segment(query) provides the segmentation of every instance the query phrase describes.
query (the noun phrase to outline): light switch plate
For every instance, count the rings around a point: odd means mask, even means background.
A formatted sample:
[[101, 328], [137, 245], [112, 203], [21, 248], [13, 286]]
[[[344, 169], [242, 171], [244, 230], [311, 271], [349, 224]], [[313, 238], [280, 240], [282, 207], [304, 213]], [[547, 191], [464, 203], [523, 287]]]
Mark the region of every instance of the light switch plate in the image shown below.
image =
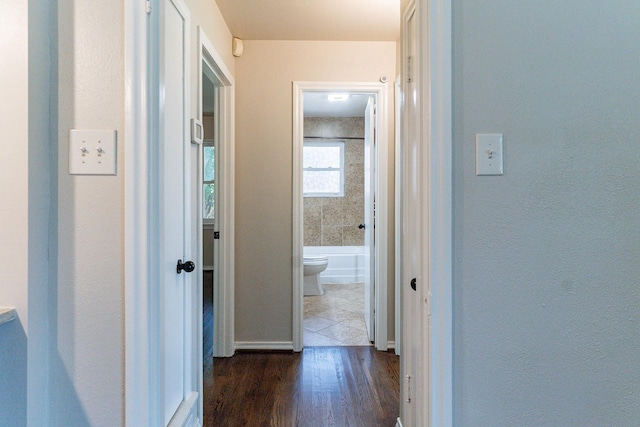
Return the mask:
[[476, 175], [503, 175], [503, 134], [476, 134]]
[[81, 175], [116, 175], [117, 166], [116, 161], [116, 130], [84, 130], [72, 129], [70, 133], [69, 156], [69, 173]]

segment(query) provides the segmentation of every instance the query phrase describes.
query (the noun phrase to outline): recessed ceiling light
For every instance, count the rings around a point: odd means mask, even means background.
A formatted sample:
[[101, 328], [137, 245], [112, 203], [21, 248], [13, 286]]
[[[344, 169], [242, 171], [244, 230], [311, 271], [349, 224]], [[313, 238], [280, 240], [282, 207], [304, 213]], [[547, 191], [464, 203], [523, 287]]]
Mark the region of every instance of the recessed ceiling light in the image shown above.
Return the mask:
[[345, 101], [349, 98], [349, 94], [329, 94], [328, 96], [328, 100], [331, 101]]

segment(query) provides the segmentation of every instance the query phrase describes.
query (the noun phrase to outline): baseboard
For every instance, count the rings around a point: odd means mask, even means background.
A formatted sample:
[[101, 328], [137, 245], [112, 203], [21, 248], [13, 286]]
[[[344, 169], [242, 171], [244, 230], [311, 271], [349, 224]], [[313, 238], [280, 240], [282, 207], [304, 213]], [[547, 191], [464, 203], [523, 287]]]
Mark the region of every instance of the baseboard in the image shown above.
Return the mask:
[[403, 427], [403, 425], [401, 421], [400, 417], [398, 417], [396, 423], [395, 427]]
[[251, 342], [235, 341], [235, 350], [262, 350], [266, 351], [273, 350], [289, 350], [293, 351], [293, 345], [292, 341], [278, 342]]
[[395, 351], [395, 343], [396, 345], [395, 341], [388, 341], [388, 348], [389, 350], [394, 349]]

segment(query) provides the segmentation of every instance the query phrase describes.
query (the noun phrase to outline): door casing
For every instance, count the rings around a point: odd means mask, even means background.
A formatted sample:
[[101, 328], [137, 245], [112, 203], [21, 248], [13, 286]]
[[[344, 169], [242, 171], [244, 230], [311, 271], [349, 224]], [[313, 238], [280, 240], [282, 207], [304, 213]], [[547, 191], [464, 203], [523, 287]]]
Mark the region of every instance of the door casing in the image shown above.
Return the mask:
[[[379, 191], [376, 196], [376, 206], [381, 207], [376, 211], [375, 240], [376, 260], [388, 260], [388, 182], [388, 125], [389, 121], [388, 108], [388, 83], [339, 82], [293, 82], [293, 189], [292, 193], [293, 207], [293, 231], [292, 266], [293, 288], [293, 351], [301, 351], [303, 347], [303, 206], [302, 185], [302, 148], [304, 139], [303, 130], [303, 92], [333, 92], [369, 94], [376, 97], [376, 121], [378, 152], [383, 154], [376, 157], [376, 187]], [[387, 351], [389, 344], [388, 340], [387, 307], [388, 294], [387, 292], [387, 262], [375, 262], [375, 345], [378, 350]]]
[[[415, 405], [421, 409], [420, 417], [424, 426], [452, 426], [454, 421], [453, 407], [453, 237], [452, 196], [453, 192], [452, 171], [453, 120], [452, 63], [452, 0], [415, 0], [417, 15], [419, 87], [418, 86], [420, 116], [419, 133], [421, 151], [419, 163], [421, 167], [420, 200], [422, 204], [420, 241], [422, 250], [420, 268], [419, 298], [420, 312], [419, 318], [402, 324], [403, 343], [407, 334], [413, 334], [422, 344], [421, 369], [416, 380], [423, 392]], [[401, 351], [401, 367], [406, 353]], [[404, 420], [399, 419], [397, 425], [401, 426]], [[403, 253], [403, 264], [408, 254]]]
[[[203, 108], [202, 104], [203, 72], [211, 73], [217, 87], [216, 118], [216, 192], [216, 216], [214, 230], [220, 232], [220, 239], [216, 241], [214, 249], [214, 357], [231, 357], [235, 351], [234, 314], [234, 189], [235, 140], [234, 135], [234, 110], [235, 84], [233, 76], [224, 63], [221, 57], [202, 28], [198, 26], [198, 44], [199, 48], [198, 69], [198, 119], [202, 121]], [[202, 265], [202, 215], [198, 215], [198, 243], [200, 258], [199, 265]], [[202, 145], [198, 152], [198, 163], [199, 167], [198, 182], [202, 183]], [[198, 185], [198, 212], [202, 212], [202, 186]], [[202, 282], [202, 273], [198, 278]]]

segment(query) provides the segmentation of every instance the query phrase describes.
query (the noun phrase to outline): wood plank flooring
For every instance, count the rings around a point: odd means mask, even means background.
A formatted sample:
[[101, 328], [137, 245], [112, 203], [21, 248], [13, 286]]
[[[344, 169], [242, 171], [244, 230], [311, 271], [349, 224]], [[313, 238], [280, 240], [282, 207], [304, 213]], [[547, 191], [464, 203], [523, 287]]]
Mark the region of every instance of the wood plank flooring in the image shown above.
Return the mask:
[[371, 347], [306, 347], [302, 353], [274, 352], [261, 353], [247, 352], [240, 353], [231, 358], [215, 358], [213, 365], [213, 375], [205, 376], [204, 403], [204, 426], [248, 427], [259, 426], [341, 427], [352, 426], [357, 427], [394, 426], [399, 412], [399, 358], [392, 352], [380, 352]]
[[212, 368], [213, 354], [213, 271], [204, 271], [203, 274], [203, 353], [203, 369], [205, 373]]
[[394, 427], [399, 411], [399, 358], [392, 352], [379, 352], [372, 346], [350, 347], [306, 347], [302, 353], [282, 352], [241, 352], [230, 358], [212, 358], [213, 342], [213, 275], [205, 271], [203, 295], [203, 364], [204, 386], [204, 427], [211, 427]]

